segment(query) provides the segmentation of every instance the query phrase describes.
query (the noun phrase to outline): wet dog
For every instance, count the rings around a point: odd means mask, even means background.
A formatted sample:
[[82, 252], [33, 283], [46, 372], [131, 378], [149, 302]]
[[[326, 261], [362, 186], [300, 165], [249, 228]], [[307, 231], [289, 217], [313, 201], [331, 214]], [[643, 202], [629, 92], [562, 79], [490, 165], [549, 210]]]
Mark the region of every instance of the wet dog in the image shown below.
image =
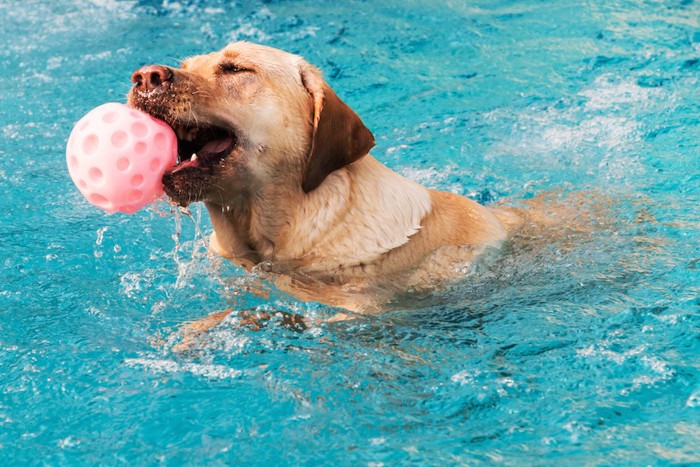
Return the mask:
[[514, 210], [488, 208], [462, 196], [425, 188], [395, 173], [368, 154], [375, 138], [356, 113], [335, 94], [317, 69], [298, 56], [269, 47], [239, 41], [215, 53], [188, 58], [177, 68], [155, 65], [142, 67], [133, 74], [128, 104], [168, 123], [178, 135], [179, 164], [163, 176], [166, 194], [182, 207], [198, 201], [205, 202], [214, 230], [209, 243], [217, 253], [249, 268], [262, 263], [277, 285], [306, 300], [314, 300], [359, 312], [378, 312], [399, 293], [428, 291], [460, 278], [465, 269], [490, 249], [497, 249], [523, 220]]

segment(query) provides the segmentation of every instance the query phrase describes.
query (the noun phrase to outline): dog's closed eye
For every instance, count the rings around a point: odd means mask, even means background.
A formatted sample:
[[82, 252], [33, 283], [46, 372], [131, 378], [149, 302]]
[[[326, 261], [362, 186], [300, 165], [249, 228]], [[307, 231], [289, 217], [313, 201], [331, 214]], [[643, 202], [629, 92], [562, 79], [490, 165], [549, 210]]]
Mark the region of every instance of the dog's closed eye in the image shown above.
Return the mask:
[[234, 74], [248, 72], [253, 72], [254, 70], [244, 67], [240, 66], [235, 63], [231, 62], [225, 62], [219, 65], [219, 72], [222, 74]]

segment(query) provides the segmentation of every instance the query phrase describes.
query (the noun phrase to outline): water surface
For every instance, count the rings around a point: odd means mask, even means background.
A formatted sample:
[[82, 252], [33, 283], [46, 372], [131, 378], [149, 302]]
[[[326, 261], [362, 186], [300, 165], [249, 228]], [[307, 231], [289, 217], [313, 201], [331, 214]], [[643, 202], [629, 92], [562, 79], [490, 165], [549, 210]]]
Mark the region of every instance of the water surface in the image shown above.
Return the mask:
[[[700, 6], [694, 1], [522, 1], [246, 2], [80, 0], [45, 2], [33, 0], [0, 3], [0, 184], [0, 257], [3, 266], [0, 298], [0, 457], [6, 464], [386, 464], [700, 463], [700, 243], [698, 225], [700, 113]], [[332, 316], [337, 310], [297, 301], [271, 289], [268, 299], [247, 292], [253, 279], [232, 265], [208, 255], [189, 218], [173, 215], [166, 204], [129, 216], [104, 214], [84, 201], [67, 174], [63, 150], [73, 123], [90, 109], [106, 101], [124, 102], [131, 72], [145, 63], [177, 64], [185, 56], [216, 50], [233, 40], [251, 40], [298, 53], [322, 69], [331, 85], [361, 116], [378, 140], [373, 155], [395, 170], [430, 187], [456, 192], [489, 203], [531, 198], [545, 192], [599, 193], [614, 200], [610, 221], [589, 237], [568, 237], [538, 249], [512, 251], [489, 267], [470, 272], [465, 282], [439, 299], [380, 316], [313, 327], [302, 334], [273, 324], [259, 331], [235, 328], [235, 317], [209, 334], [203, 350], [183, 356], [170, 351], [178, 324], [227, 307], [283, 310], [311, 317]], [[191, 211], [204, 233], [212, 232], [208, 217], [200, 205]]]

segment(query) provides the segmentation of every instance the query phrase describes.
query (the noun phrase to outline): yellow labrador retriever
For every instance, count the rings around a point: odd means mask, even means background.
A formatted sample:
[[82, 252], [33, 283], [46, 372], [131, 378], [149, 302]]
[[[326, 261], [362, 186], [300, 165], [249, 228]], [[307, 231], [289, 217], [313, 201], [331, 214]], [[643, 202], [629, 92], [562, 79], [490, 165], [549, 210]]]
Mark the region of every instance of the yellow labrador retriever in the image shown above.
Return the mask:
[[133, 86], [127, 103], [169, 123], [178, 135], [179, 164], [162, 177], [167, 195], [181, 206], [203, 200], [214, 228], [209, 244], [216, 252], [247, 267], [262, 263], [279, 285], [306, 299], [311, 299], [359, 312], [378, 311], [398, 293], [428, 291], [462, 277], [464, 270], [490, 248], [498, 248], [512, 230], [524, 221], [517, 210], [490, 209], [456, 194], [427, 189], [389, 169], [368, 154], [375, 139], [357, 115], [333, 92], [318, 70], [298, 56], [268, 47], [239, 41], [215, 53], [185, 59], [178, 69], [155, 65], [142, 67], [132, 75]]

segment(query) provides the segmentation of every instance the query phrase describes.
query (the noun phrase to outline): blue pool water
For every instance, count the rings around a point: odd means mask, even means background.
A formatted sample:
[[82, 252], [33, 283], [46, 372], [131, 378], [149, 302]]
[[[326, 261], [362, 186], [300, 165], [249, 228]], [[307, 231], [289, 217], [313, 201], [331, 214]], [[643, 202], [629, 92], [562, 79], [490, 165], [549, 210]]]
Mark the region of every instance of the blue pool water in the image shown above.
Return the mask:
[[[4, 465], [51, 464], [283, 464], [393, 465], [400, 464], [700, 464], [700, 215], [700, 4], [694, 0], [436, 1], [265, 1], [261, 3], [147, 0], [5, 1], [0, 4], [0, 261], [0, 462]], [[428, 186], [460, 193], [485, 202], [523, 199], [553, 190], [564, 203], [580, 203], [574, 193], [611, 200], [599, 229], [587, 236], [561, 234], [561, 241], [510, 252], [439, 299], [382, 315], [314, 327], [300, 334], [273, 324], [259, 331], [235, 328], [236, 317], [208, 334], [202, 351], [183, 356], [171, 351], [179, 324], [227, 307], [287, 310], [310, 317], [332, 317], [334, 309], [299, 302], [270, 288], [268, 299], [247, 292], [254, 278], [208, 254], [190, 218], [171, 214], [167, 203], [131, 216], [105, 214], [85, 202], [66, 174], [64, 144], [75, 120], [105, 101], [124, 101], [132, 71], [147, 62], [173, 65], [186, 56], [214, 50], [233, 40], [251, 40], [299, 53], [322, 69], [335, 90], [359, 113], [378, 139], [373, 154], [393, 169]], [[191, 212], [204, 234], [212, 232], [206, 211], [195, 205]]]

